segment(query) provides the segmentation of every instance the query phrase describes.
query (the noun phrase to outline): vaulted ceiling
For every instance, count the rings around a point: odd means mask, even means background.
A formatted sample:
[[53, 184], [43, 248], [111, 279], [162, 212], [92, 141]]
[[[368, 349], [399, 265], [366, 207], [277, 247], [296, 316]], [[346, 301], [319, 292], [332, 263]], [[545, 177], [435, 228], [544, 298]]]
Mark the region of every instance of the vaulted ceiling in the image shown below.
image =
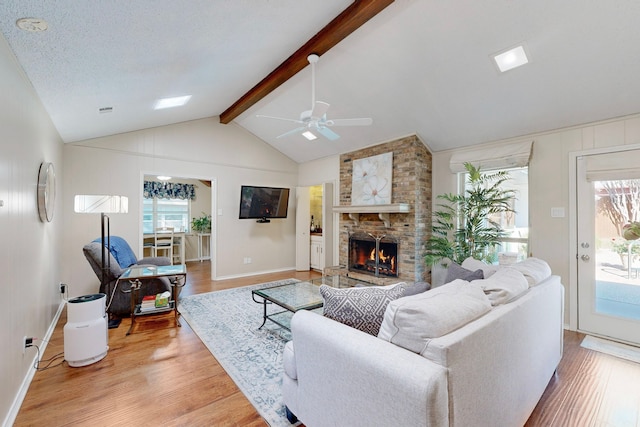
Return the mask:
[[[316, 99], [330, 103], [327, 118], [372, 117], [372, 126], [334, 127], [340, 138], [332, 142], [322, 137], [310, 142], [299, 134], [277, 137], [296, 127], [297, 123], [256, 117], [264, 115], [297, 119], [302, 111], [311, 109], [311, 71], [308, 65], [272, 91], [267, 91], [229, 124], [241, 126], [296, 161], [303, 162], [416, 133], [434, 152], [640, 112], [640, 52], [640, 1], [529, 0], [396, 0], [386, 7], [387, 0], [356, 1], [357, 6], [383, 3], [380, 12], [348, 35], [339, 36], [334, 46], [321, 53], [316, 69]], [[172, 0], [100, 1], [54, 0], [5, 0], [0, 3], [0, 29], [45, 106], [65, 143], [201, 118], [223, 116], [255, 86], [298, 51], [297, 68], [307, 53], [299, 50], [344, 11], [355, 5], [349, 0], [193, 0], [178, 2]], [[531, 61], [527, 65], [499, 74], [490, 55], [523, 42]], [[156, 99], [179, 95], [193, 95], [186, 106], [154, 111]], [[48, 25], [46, 32], [26, 32], [16, 27], [16, 20], [26, 17], [42, 18]], [[100, 109], [109, 107], [112, 112], [100, 113]]]

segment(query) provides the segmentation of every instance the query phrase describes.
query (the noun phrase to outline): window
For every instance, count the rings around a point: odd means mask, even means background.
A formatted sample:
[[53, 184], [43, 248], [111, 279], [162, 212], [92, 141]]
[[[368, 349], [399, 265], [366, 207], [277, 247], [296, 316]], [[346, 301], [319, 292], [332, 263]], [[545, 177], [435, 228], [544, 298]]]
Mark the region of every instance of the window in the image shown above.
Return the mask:
[[[504, 238], [500, 246], [496, 249], [495, 256], [491, 257], [494, 261], [503, 264], [507, 264], [525, 259], [528, 254], [529, 233], [528, 204], [528, 167], [523, 167], [519, 168], [503, 169], [491, 171], [496, 172], [500, 170], [506, 171], [510, 177], [503, 185], [506, 190], [512, 190], [516, 194], [513, 207], [514, 212], [498, 214], [491, 219], [496, 222], [508, 233], [508, 237]], [[467, 178], [467, 173], [459, 173], [460, 193], [464, 192], [466, 188]]]
[[190, 200], [186, 199], [161, 199], [155, 198], [143, 198], [143, 233], [147, 234], [154, 233], [156, 227], [173, 227], [175, 231], [181, 231], [188, 232], [190, 223]]

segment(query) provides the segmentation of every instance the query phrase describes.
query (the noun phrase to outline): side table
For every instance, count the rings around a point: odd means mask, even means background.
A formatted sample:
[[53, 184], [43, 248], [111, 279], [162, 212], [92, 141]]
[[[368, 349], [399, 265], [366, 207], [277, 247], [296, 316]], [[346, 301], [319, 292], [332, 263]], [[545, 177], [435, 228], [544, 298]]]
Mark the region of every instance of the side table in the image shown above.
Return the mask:
[[[198, 241], [198, 260], [201, 262], [206, 259], [211, 259], [211, 253], [210, 255], [211, 247], [211, 233], [197, 233]], [[204, 255], [204, 251], [203, 240], [205, 240], [205, 238], [208, 243], [209, 250], [207, 251], [208, 255], [206, 258]]]
[[[154, 266], [138, 266], [127, 268], [119, 278], [118, 280], [128, 280], [131, 285], [131, 289], [123, 292], [131, 292], [131, 324], [129, 329], [125, 335], [129, 335], [134, 327], [136, 316], [161, 313], [173, 310], [177, 326], [181, 326], [179, 319], [180, 313], [178, 309], [178, 302], [179, 288], [183, 287], [186, 283], [186, 265], [182, 264], [178, 265]], [[137, 303], [142, 282], [141, 279], [148, 279], [175, 276], [175, 278], [171, 283], [171, 299], [168, 306], [145, 312], [140, 312], [140, 305]]]

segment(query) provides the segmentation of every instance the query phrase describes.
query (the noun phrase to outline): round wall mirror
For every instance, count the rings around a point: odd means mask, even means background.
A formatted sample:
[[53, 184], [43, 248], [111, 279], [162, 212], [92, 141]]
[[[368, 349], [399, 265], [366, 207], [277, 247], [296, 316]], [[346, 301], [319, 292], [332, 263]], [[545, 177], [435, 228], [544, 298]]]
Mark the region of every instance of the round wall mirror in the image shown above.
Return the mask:
[[48, 162], [42, 162], [39, 169], [37, 192], [38, 210], [41, 221], [46, 222], [52, 221], [54, 211], [55, 199], [55, 171], [52, 163]]

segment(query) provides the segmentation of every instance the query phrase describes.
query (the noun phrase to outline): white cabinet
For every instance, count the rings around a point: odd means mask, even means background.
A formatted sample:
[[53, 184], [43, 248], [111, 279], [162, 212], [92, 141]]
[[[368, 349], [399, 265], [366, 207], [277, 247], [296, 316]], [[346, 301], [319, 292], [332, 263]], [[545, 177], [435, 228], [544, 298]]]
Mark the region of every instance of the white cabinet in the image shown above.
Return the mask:
[[321, 235], [311, 235], [310, 242], [310, 264], [311, 268], [321, 270], [324, 268], [323, 243]]

